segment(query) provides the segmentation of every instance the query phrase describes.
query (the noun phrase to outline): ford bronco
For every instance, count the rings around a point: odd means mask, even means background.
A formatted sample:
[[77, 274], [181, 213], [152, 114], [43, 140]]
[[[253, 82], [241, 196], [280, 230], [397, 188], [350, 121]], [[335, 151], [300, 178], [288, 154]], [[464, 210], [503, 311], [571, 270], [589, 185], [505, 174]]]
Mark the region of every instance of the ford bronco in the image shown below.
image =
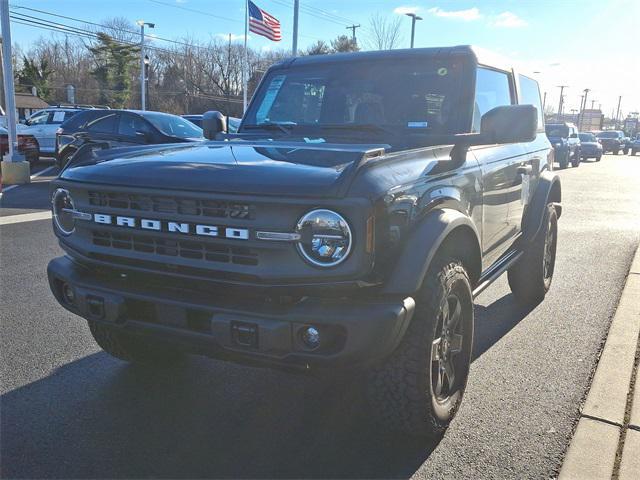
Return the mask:
[[271, 66], [258, 88], [236, 134], [227, 133], [223, 115], [209, 111], [202, 120], [207, 143], [103, 149], [87, 146], [78, 151], [52, 185], [53, 226], [66, 255], [52, 260], [47, 268], [51, 288], [60, 305], [85, 319], [97, 343], [109, 354], [127, 361], [166, 364], [189, 352], [233, 361], [308, 371], [351, 369], [367, 380], [368, 401], [375, 417], [386, 427], [417, 435], [441, 434], [459, 408], [469, 373], [474, 333], [473, 299], [506, 271], [514, 298], [527, 305], [541, 301], [550, 287], [554, 268], [561, 195], [559, 178], [552, 172], [553, 150], [545, 134], [538, 84], [487, 53], [465, 46], [298, 57]]

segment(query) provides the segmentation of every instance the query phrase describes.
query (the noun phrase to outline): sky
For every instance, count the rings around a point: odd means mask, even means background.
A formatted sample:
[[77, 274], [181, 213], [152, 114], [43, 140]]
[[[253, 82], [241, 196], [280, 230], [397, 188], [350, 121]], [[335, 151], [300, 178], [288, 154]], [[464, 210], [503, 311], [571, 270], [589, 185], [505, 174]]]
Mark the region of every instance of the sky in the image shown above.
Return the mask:
[[[584, 88], [590, 88], [588, 105], [601, 106], [605, 114], [610, 115], [617, 108], [618, 98], [622, 95], [621, 112], [640, 111], [640, 0], [522, 0], [482, 1], [308, 0], [300, 0], [299, 47], [304, 48], [318, 40], [328, 41], [341, 34], [352, 34], [347, 25], [362, 25], [356, 31], [360, 46], [366, 47], [372, 15], [377, 14], [391, 18], [402, 18], [402, 45], [409, 47], [411, 22], [405, 13], [416, 13], [424, 19], [416, 24], [415, 47], [426, 47], [471, 44], [492, 50], [509, 59], [519, 68], [539, 81], [547, 103], [557, 109], [560, 90], [557, 85], [566, 85], [564, 112], [578, 108]], [[14, 11], [77, 26], [82, 24], [18, 8], [22, 6], [97, 23], [111, 17], [122, 16], [134, 22], [141, 19], [157, 24], [152, 34], [169, 39], [192, 38], [196, 39], [225, 38], [231, 33], [235, 42], [242, 42], [244, 38], [244, 0], [9, 0]], [[249, 46], [258, 49], [292, 49], [293, 0], [253, 0], [256, 5], [281, 20], [283, 37], [282, 42], [273, 42], [252, 34], [248, 38]], [[11, 40], [25, 50], [40, 36], [55, 35], [48, 31], [13, 22]], [[165, 44], [156, 40], [157, 47]]]

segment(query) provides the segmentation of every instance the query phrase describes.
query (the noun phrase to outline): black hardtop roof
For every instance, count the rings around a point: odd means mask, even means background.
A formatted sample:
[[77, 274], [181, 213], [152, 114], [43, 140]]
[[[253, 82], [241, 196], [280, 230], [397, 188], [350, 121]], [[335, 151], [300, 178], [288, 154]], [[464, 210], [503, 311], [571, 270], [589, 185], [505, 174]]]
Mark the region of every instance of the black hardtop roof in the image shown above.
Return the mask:
[[271, 68], [285, 68], [291, 66], [296, 66], [340, 63], [360, 61], [371, 61], [406, 58], [422, 58], [426, 57], [435, 58], [460, 57], [468, 57], [479, 64], [504, 70], [511, 70], [512, 66], [505, 60], [489, 51], [468, 45], [460, 45], [458, 46], [404, 49], [342, 53], [322, 55], [307, 55], [286, 59], [276, 64]]

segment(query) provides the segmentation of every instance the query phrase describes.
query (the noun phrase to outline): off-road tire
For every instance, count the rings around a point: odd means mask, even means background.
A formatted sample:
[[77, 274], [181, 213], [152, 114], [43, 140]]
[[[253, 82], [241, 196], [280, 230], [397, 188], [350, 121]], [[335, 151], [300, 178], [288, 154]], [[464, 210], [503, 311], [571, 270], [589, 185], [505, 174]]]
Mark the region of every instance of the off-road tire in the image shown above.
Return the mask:
[[611, 152], [615, 155], [619, 155], [620, 151], [619, 149], [616, 149]]
[[575, 152], [572, 160], [571, 161], [572, 166], [575, 167], [579, 167], [581, 158], [580, 155], [580, 153], [577, 149], [576, 152]]
[[[449, 258], [434, 262], [428, 273], [422, 287], [417, 296], [415, 314], [399, 346], [387, 359], [375, 366], [368, 372], [367, 385], [367, 396], [370, 408], [376, 420], [387, 429], [414, 436], [438, 436], [445, 430], [459, 408], [467, 382], [473, 342], [473, 301], [469, 276], [460, 262]], [[463, 336], [456, 343], [460, 346], [459, 353], [448, 356], [455, 363], [452, 386], [447, 385], [447, 395], [438, 401], [433, 382], [441, 378], [440, 389], [445, 387], [445, 375], [433, 373], [445, 371], [439, 369], [441, 359], [446, 362], [446, 356], [433, 360], [434, 348], [438, 351], [443, 344], [452, 347], [458, 334]], [[444, 305], [450, 306], [451, 295], [459, 299], [461, 316], [453, 330], [451, 341], [443, 341], [442, 325]], [[436, 345], [434, 338], [442, 341]]]
[[533, 241], [528, 247], [520, 259], [508, 272], [508, 281], [512, 292], [519, 303], [527, 306], [536, 304], [543, 300], [550, 287], [554, 272], [557, 244], [557, 215], [554, 206], [549, 204], [545, 210], [542, 227]]
[[635, 150], [631, 150], [631, 156], [635, 156], [637, 151]]
[[114, 357], [127, 362], [133, 363], [150, 364], [158, 366], [166, 366], [177, 363], [184, 358], [184, 353], [177, 350], [161, 346], [147, 339], [122, 332], [94, 321], [89, 321], [89, 328], [97, 344], [107, 353]]
[[600, 156], [595, 157], [595, 161], [597, 162], [601, 161], [602, 155], [598, 155]]

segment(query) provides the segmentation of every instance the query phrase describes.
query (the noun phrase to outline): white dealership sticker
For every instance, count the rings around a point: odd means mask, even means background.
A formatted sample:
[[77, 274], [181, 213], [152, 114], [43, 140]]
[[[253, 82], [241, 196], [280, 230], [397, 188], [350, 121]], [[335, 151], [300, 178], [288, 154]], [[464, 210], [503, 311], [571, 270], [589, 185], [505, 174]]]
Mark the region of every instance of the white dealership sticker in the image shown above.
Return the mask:
[[426, 121], [411, 121], [407, 123], [407, 127], [410, 128], [427, 128], [428, 126], [428, 122]]

